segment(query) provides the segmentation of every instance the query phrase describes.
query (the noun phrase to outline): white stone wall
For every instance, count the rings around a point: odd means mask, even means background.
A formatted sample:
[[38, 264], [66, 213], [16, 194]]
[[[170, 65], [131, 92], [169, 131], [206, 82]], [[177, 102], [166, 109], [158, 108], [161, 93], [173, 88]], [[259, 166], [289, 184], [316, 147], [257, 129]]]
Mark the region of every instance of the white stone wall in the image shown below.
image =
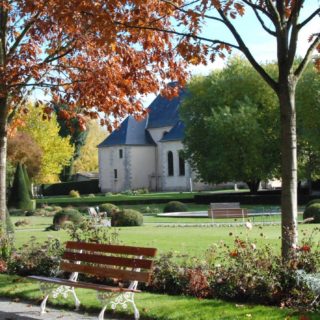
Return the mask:
[[[119, 192], [130, 189], [131, 180], [130, 173], [128, 169], [130, 166], [131, 151], [130, 147], [122, 146], [114, 146], [110, 147], [99, 148], [99, 181], [100, 187], [102, 192]], [[119, 153], [120, 148], [123, 150], [123, 158], [120, 158]], [[114, 174], [114, 170], [117, 170], [117, 178], [115, 178]]]
[[[99, 179], [100, 187], [102, 192], [119, 192], [127, 190], [132, 190], [142, 188], [152, 188], [152, 182], [155, 183], [155, 178], [152, 179], [152, 175], [155, 177], [155, 147], [151, 146], [115, 146], [109, 147], [99, 148]], [[123, 156], [121, 159], [118, 152], [121, 148], [123, 151]], [[117, 171], [117, 177], [115, 180], [114, 173], [115, 168]]]
[[156, 168], [155, 164], [156, 162], [156, 147], [150, 146], [132, 146], [131, 159], [131, 169], [130, 167], [131, 175], [131, 189], [147, 188], [151, 191], [156, 189], [156, 176], [155, 172]]
[[[197, 181], [195, 172], [193, 172], [188, 162], [185, 162], [185, 175], [183, 176], [179, 175], [179, 151], [183, 149], [183, 145], [181, 141], [169, 141], [161, 143], [161, 178], [162, 184], [161, 186], [163, 191], [191, 191], [210, 190], [210, 185]], [[168, 152], [173, 151], [174, 176], [168, 176]]]

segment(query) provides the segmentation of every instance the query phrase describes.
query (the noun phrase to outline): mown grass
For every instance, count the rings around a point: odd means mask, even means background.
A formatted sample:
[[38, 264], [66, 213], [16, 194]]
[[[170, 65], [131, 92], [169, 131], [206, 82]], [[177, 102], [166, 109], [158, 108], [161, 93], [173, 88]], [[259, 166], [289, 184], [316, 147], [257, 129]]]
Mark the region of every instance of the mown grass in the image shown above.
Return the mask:
[[[218, 300], [200, 300], [195, 298], [182, 296], [172, 296], [156, 294], [142, 293], [136, 295], [136, 302], [141, 314], [141, 319], [158, 320], [239, 320], [249, 319], [266, 320], [297, 320], [301, 319], [302, 314], [291, 310], [257, 305], [250, 305], [231, 303]], [[15, 276], [0, 275], [0, 296], [17, 299], [18, 298], [29, 301], [35, 301], [39, 304], [42, 298], [37, 283], [26, 279]], [[101, 307], [97, 300], [95, 292], [91, 290], [78, 289], [77, 292], [79, 297], [82, 302], [81, 310], [91, 312], [97, 314]], [[69, 309], [73, 309], [73, 303], [70, 296], [67, 300], [61, 297], [57, 299], [50, 299], [48, 304]], [[132, 309], [128, 307], [128, 310], [117, 309], [117, 315], [132, 316]], [[311, 320], [319, 319], [320, 314], [304, 314]], [[112, 314], [111, 310], [107, 308], [107, 313]]]
[[[171, 251], [175, 251], [201, 257], [211, 245], [218, 244], [222, 241], [229, 245], [233, 244], [235, 236], [246, 237], [260, 245], [268, 243], [278, 251], [280, 247], [280, 225], [264, 226], [254, 226], [252, 230], [248, 230], [243, 226], [218, 227], [204, 226], [200, 227], [188, 226], [177, 226], [174, 224], [167, 223], [168, 226], [159, 226], [151, 224], [146, 224], [141, 227], [122, 227], [118, 229], [119, 233], [119, 238], [122, 243], [134, 245], [146, 246], [150, 246], [158, 248], [160, 253]], [[13, 222], [23, 219], [30, 221], [30, 224], [16, 229], [15, 236], [15, 246], [19, 247], [30, 241], [30, 237], [35, 237], [40, 241], [44, 241], [49, 237], [56, 237], [65, 242], [68, 238], [67, 234], [64, 230], [56, 231], [44, 231], [44, 229], [52, 223], [52, 217], [36, 217], [12, 217]], [[308, 237], [312, 236], [312, 240], [316, 242], [320, 241], [320, 232], [314, 232], [315, 225], [299, 225], [300, 237]], [[153, 217], [145, 217], [145, 219], [157, 219]], [[203, 221], [200, 217], [197, 221]]]

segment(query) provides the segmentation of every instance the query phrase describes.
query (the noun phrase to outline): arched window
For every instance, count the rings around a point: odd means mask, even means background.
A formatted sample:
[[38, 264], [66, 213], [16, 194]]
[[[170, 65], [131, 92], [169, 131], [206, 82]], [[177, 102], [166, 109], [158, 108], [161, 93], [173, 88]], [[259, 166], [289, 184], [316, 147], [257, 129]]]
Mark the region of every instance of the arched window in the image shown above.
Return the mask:
[[172, 151], [169, 151], [167, 155], [168, 159], [168, 176], [173, 176], [174, 174], [174, 170], [173, 155]]
[[185, 176], [185, 164], [184, 155], [181, 149], [178, 153], [179, 159], [179, 175], [181, 176]]

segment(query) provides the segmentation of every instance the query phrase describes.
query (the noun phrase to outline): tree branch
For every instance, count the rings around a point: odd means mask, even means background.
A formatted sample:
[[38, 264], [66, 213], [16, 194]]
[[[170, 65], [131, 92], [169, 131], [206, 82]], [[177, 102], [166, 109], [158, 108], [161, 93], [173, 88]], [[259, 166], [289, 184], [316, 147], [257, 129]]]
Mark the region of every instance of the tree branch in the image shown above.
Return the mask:
[[130, 25], [120, 22], [113, 22], [116, 24], [120, 25], [129, 29], [131, 28], [135, 29], [150, 30], [167, 33], [185, 37], [194, 38], [192, 39], [199, 40], [209, 42], [213, 44], [223, 44], [231, 47], [236, 49], [240, 49], [237, 45], [224, 41], [216, 39], [212, 39], [199, 36], [195, 34], [189, 33], [185, 33], [172, 30], [146, 26], [136, 26]]
[[261, 6], [257, 4], [251, 2], [251, 0], [242, 0], [243, 2], [249, 6], [254, 10], [257, 10], [261, 12], [267, 16], [271, 21], [272, 19], [272, 17], [268, 11], [266, 10]]
[[253, 10], [258, 20], [265, 31], [271, 35], [275, 37], [276, 36], [276, 32], [268, 28], [265, 24], [257, 9], [253, 8]]
[[36, 21], [40, 14], [40, 12], [38, 12], [31, 18], [29, 22], [27, 22], [24, 28], [15, 41], [9, 50], [8, 55], [11, 56], [15, 51], [25, 36], [29, 31], [33, 25]]
[[320, 33], [318, 34], [317, 34], [315, 39], [308, 49], [306, 54], [300, 64], [295, 71], [294, 74], [297, 78], [298, 79], [301, 75], [311, 60], [313, 51], [317, 48], [318, 45], [320, 45]]
[[318, 15], [320, 16], [320, 8], [315, 11], [307, 18], [302, 22], [299, 25], [298, 23], [298, 27], [299, 31], [301, 29], [307, 24], [315, 17]]
[[233, 25], [220, 8], [218, 11], [220, 15], [225, 22], [226, 25], [230, 31], [232, 33], [238, 44], [239, 50], [243, 52], [243, 53], [249, 61], [254, 68], [271, 87], [275, 92], [276, 92], [278, 88], [278, 84], [277, 83], [254, 58], [250, 51], [245, 44], [242, 38]]

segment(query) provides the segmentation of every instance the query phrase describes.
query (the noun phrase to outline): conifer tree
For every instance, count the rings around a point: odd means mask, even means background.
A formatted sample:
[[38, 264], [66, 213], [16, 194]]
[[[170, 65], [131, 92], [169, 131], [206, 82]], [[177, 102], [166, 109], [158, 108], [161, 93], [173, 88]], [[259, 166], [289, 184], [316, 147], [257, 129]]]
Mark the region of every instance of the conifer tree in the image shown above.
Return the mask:
[[27, 183], [26, 183], [22, 165], [18, 163], [15, 174], [13, 185], [11, 191], [10, 197], [8, 203], [8, 207], [13, 207], [19, 209], [27, 210], [32, 208], [32, 204], [28, 190]]

